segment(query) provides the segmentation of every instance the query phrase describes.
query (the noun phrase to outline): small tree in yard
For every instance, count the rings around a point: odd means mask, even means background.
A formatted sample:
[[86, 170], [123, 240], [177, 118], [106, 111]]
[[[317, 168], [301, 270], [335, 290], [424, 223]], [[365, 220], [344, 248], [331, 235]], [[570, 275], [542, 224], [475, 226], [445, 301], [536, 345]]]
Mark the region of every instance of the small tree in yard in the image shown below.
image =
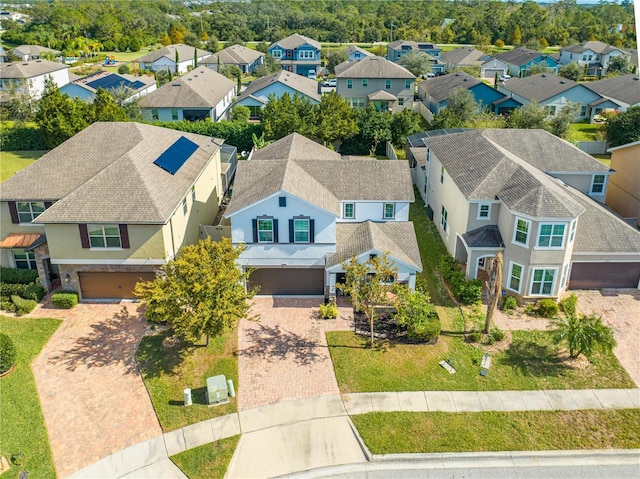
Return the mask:
[[363, 313], [367, 317], [370, 327], [370, 346], [374, 346], [374, 324], [378, 316], [377, 307], [393, 305], [394, 301], [390, 294], [393, 289], [393, 283], [397, 277], [397, 268], [388, 258], [386, 254], [372, 256], [365, 262], [359, 263], [355, 257], [341, 264], [346, 273], [345, 282], [336, 284], [337, 288], [345, 294], [350, 295], [352, 304], [355, 310]]
[[428, 294], [417, 291], [410, 291], [406, 286], [402, 286], [396, 289], [396, 293], [398, 297], [396, 304], [397, 311], [395, 318], [399, 325], [407, 327], [407, 338], [414, 341], [421, 341], [436, 342], [441, 330], [439, 318], [434, 306], [430, 302], [430, 298]]
[[596, 348], [604, 352], [611, 352], [617, 344], [613, 333], [613, 329], [603, 323], [600, 317], [592, 315], [593, 316], [571, 316], [567, 318], [558, 318], [552, 321], [555, 327], [554, 334], [554, 340], [557, 344], [562, 343], [566, 343], [568, 347], [570, 357], [575, 358], [582, 354], [590, 358]]
[[192, 342], [198, 341], [205, 334], [207, 347], [211, 336], [217, 336], [229, 329], [240, 319], [247, 316], [250, 306], [247, 300], [255, 296], [255, 291], [245, 291], [244, 283], [249, 275], [237, 267], [236, 261], [244, 247], [234, 247], [229, 239], [225, 238], [219, 242], [215, 242], [208, 238], [193, 245], [183, 247], [177, 257], [165, 264], [156, 280], [138, 283], [133, 293], [146, 305], [146, 318], [152, 321], [171, 323], [176, 334]]

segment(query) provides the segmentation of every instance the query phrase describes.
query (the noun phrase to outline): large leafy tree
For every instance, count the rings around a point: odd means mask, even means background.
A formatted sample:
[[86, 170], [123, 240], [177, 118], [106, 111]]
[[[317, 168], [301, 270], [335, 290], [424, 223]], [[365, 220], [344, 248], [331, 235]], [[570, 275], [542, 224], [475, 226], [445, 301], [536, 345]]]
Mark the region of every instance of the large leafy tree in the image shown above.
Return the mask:
[[570, 357], [574, 358], [582, 354], [590, 358], [596, 350], [600, 350], [604, 352], [611, 352], [617, 343], [614, 337], [613, 329], [603, 323], [601, 317], [593, 316], [571, 316], [567, 318], [554, 319], [554, 339], [557, 344], [566, 344], [569, 350]]
[[176, 334], [192, 342], [199, 341], [205, 334], [207, 346], [211, 336], [217, 336], [232, 328], [239, 319], [248, 317], [250, 306], [249, 300], [254, 296], [255, 290], [246, 291], [244, 283], [249, 275], [237, 266], [236, 261], [244, 247], [234, 247], [229, 239], [225, 238], [219, 242], [215, 242], [208, 238], [193, 245], [183, 247], [176, 258], [171, 260], [163, 267], [155, 280], [136, 284], [134, 293], [146, 306], [145, 316], [152, 321], [171, 323]]
[[377, 111], [371, 102], [366, 108], [357, 110], [357, 120], [360, 131], [359, 137], [364, 145], [368, 148], [368, 152], [370, 156], [374, 156], [378, 150], [378, 146], [383, 143], [392, 139], [391, 124], [392, 117], [390, 113]]
[[374, 346], [374, 324], [378, 317], [378, 309], [385, 306], [391, 306], [394, 302], [392, 293], [393, 289], [393, 283], [397, 277], [397, 267], [389, 260], [387, 254], [371, 256], [366, 262], [359, 263], [355, 256], [342, 263], [346, 276], [344, 283], [339, 283], [335, 286], [345, 294], [350, 295], [352, 304], [355, 310], [361, 312], [367, 317], [370, 327], [370, 345]]
[[333, 92], [323, 95], [318, 110], [316, 136], [326, 146], [336, 143], [340, 143], [344, 140], [353, 136], [359, 131], [354, 110], [350, 106], [345, 99]]
[[580, 107], [580, 103], [569, 103], [562, 107], [560, 111], [557, 115], [550, 118], [548, 123], [549, 125], [549, 131], [558, 137], [566, 139], [571, 132], [571, 124], [577, 120]]
[[545, 129], [548, 127], [547, 118], [548, 115], [544, 108], [536, 102], [531, 102], [513, 111], [510, 116], [507, 125], [510, 128], [533, 129]]
[[391, 124], [390, 127], [392, 136], [391, 143], [397, 148], [402, 148], [405, 146], [407, 137], [422, 130], [421, 117], [419, 113], [406, 109], [392, 116]]
[[607, 140], [613, 147], [635, 142], [640, 140], [640, 106], [630, 107], [627, 111], [612, 116], [607, 120], [606, 127], [606, 134]]
[[127, 121], [128, 118], [126, 110], [118, 104], [116, 100], [110, 93], [100, 87], [96, 92], [96, 96], [92, 105], [92, 121], [114, 122], [121, 121]]
[[629, 62], [629, 57], [623, 55], [612, 57], [609, 62], [607, 74], [627, 74], [632, 72], [632, 67]]
[[399, 63], [412, 73], [414, 76], [420, 77], [432, 71], [432, 67], [431, 58], [425, 52], [411, 51], [402, 57]]
[[567, 64], [560, 67], [558, 71], [558, 75], [565, 78], [575, 81], [581, 81], [583, 74], [583, 69], [576, 62], [572, 62]]
[[446, 108], [439, 111], [435, 116], [432, 125], [433, 129], [452, 128], [461, 127], [466, 123], [471, 122], [478, 114], [481, 110], [480, 105], [475, 100], [472, 93], [468, 90], [464, 88], [457, 88], [451, 94], [447, 100]]
[[339, 50], [332, 50], [328, 52], [325, 56], [327, 69], [330, 74], [335, 74], [335, 66], [348, 60], [348, 55], [344, 49]]

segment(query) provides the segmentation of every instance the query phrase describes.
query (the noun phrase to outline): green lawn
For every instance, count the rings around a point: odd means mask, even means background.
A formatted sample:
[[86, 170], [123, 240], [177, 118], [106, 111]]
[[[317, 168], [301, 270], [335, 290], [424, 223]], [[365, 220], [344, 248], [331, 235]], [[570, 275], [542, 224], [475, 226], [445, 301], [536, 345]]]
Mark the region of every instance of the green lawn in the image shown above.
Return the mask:
[[[484, 353], [479, 348], [467, 343], [461, 337], [441, 336], [435, 345], [409, 345], [380, 341], [380, 347], [372, 349], [366, 347], [368, 339], [349, 332], [329, 332], [326, 336], [341, 393], [389, 391], [448, 390], [522, 390], [608, 388], [634, 388], [634, 384], [613, 354], [602, 354], [595, 357], [592, 364], [583, 370], [574, 369], [560, 360], [557, 354], [558, 349], [551, 340], [551, 333], [546, 331], [514, 331], [512, 344], [508, 350], [491, 354], [492, 364], [487, 378], [480, 376], [480, 361]], [[450, 374], [437, 363], [448, 357], [457, 370], [457, 374]]]
[[231, 460], [240, 437], [240, 435], [231, 437], [197, 447], [171, 457], [171, 459], [185, 474], [190, 479], [212, 479], [223, 478]]
[[601, 449], [619, 448], [631, 449], [640, 447], [640, 409], [616, 410], [544, 411], [512, 412], [444, 413], [439, 412], [425, 413], [398, 412], [394, 413], [377, 412], [351, 417], [365, 443], [373, 454], [479, 451], [543, 450]]
[[571, 123], [571, 133], [570, 138], [576, 141], [597, 141], [598, 139], [597, 133], [600, 131], [600, 125], [580, 122], [582, 123]]
[[[227, 379], [231, 378], [237, 391], [239, 386], [238, 381], [237, 356], [237, 331], [233, 330], [223, 337], [212, 338], [210, 346], [206, 347], [202, 344], [194, 345], [182, 342], [166, 346], [162, 344], [170, 332], [144, 337], [136, 353], [136, 359], [160, 423], [164, 431], [170, 431], [197, 422], [237, 411], [237, 398], [230, 398], [230, 403], [208, 408], [205, 395], [207, 377], [224, 374]], [[193, 406], [183, 407], [184, 388], [191, 388], [192, 392]]]
[[0, 331], [10, 336], [17, 349], [17, 367], [12, 373], [0, 379], [0, 454], [9, 459], [21, 450], [24, 461], [22, 466], [12, 465], [11, 469], [2, 475], [3, 479], [17, 478], [21, 471], [27, 470], [31, 478], [51, 478], [56, 476], [53, 460], [35, 381], [30, 365], [62, 321], [54, 319], [10, 318], [0, 316]]
[[26, 151], [2, 151], [0, 154], [1, 161], [0, 162], [0, 182], [2, 182], [9, 178], [19, 171], [26, 167], [45, 154], [47, 151]]
[[602, 163], [606, 165], [606, 166], [610, 166], [611, 160], [611, 155], [612, 154], [609, 153], [605, 154], [596, 154], [590, 155], [597, 159]]

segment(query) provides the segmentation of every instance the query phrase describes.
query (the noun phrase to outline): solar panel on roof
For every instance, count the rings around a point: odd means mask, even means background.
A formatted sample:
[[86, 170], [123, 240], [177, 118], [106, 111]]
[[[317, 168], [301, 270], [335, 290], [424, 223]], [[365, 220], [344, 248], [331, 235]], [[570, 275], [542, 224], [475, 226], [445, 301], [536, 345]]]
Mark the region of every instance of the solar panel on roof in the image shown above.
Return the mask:
[[126, 79], [115, 74], [111, 74], [86, 83], [88, 86], [94, 89], [102, 88], [106, 90], [115, 89], [123, 86], [131, 89], [136, 90], [144, 86], [144, 83], [140, 81], [135, 81], [133, 82]]
[[175, 142], [154, 161], [154, 164], [158, 166], [173, 175], [177, 172], [190, 157], [198, 148], [198, 145], [185, 137], [181, 137]]

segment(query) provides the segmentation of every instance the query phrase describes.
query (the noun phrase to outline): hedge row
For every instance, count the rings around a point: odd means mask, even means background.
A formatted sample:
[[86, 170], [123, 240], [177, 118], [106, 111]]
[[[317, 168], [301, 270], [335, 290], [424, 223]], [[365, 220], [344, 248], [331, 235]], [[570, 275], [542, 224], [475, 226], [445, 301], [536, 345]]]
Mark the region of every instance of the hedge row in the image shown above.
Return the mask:
[[0, 128], [0, 151], [33, 150], [47, 150], [41, 130], [36, 126], [13, 126]]
[[23, 269], [0, 267], [0, 283], [19, 284], [28, 284], [34, 282], [38, 278], [38, 274], [37, 270]]
[[465, 304], [473, 304], [481, 302], [482, 298], [482, 282], [478, 279], [466, 280], [464, 272], [461, 269], [457, 260], [449, 255], [441, 257], [440, 267], [440, 271], [443, 278], [449, 286], [457, 300]]
[[78, 301], [78, 297], [77, 292], [73, 291], [64, 291], [53, 294], [51, 299], [53, 305], [59, 308], [66, 309], [70, 309], [77, 305]]

